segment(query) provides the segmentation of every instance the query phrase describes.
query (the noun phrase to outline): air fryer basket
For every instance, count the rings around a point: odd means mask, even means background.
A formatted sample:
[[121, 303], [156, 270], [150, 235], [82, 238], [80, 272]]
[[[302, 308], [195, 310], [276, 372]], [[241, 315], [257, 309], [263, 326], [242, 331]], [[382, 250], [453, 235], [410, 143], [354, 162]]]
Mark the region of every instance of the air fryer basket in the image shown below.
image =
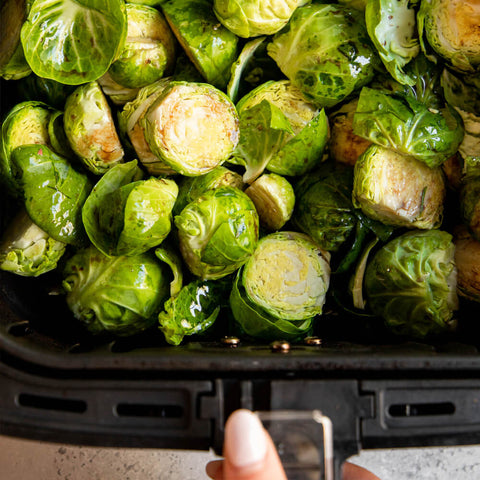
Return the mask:
[[230, 412], [241, 407], [259, 410], [320, 411], [332, 420], [336, 470], [347, 457], [365, 448], [471, 444], [480, 443], [480, 367], [478, 323], [479, 312], [466, 305], [460, 315], [461, 327], [456, 337], [437, 344], [402, 341], [375, 334], [375, 327], [359, 329], [352, 322], [350, 335], [342, 335], [329, 325], [342, 324], [342, 331], [350, 324], [334, 314], [327, 315], [317, 333], [321, 340], [278, 348], [274, 345], [224, 342], [221, 337], [197, 338], [178, 347], [169, 346], [154, 330], [130, 339], [97, 338], [93, 340], [72, 317], [65, 304], [63, 296], [51, 294], [58, 280], [53, 273], [38, 279], [29, 279], [2, 272], [0, 276], [0, 423], [1, 433], [38, 439], [95, 445], [201, 449], [213, 448], [220, 453], [223, 437], [223, 425]]

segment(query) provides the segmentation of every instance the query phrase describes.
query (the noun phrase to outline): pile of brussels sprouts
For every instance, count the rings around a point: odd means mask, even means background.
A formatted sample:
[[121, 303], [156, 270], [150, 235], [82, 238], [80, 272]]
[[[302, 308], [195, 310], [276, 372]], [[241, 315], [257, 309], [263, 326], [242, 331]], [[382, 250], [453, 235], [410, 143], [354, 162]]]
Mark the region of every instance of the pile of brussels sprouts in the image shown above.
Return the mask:
[[0, 175], [3, 193], [0, 269], [27, 277], [54, 275], [73, 315], [90, 333], [130, 336], [158, 327], [169, 344], [178, 345], [188, 336], [218, 332], [256, 341], [299, 340], [320, 331], [328, 310], [339, 312], [335, 322], [352, 315], [358, 324], [376, 317], [394, 334], [422, 339], [455, 331], [459, 302], [480, 300], [480, 7], [477, 2], [454, 0], [130, 0], [7, 0], [1, 4], [2, 25], [9, 25], [0, 42], [2, 121], [0, 144]]

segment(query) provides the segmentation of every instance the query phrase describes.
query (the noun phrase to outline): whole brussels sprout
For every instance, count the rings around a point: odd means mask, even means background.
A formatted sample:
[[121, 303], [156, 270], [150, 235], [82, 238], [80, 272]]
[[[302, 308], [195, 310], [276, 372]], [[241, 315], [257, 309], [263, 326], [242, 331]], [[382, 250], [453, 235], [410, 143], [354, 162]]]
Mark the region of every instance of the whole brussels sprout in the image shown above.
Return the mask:
[[167, 0], [162, 3], [162, 9], [173, 32], [186, 53], [202, 76], [205, 81], [222, 90], [226, 87], [230, 77], [230, 69], [237, 56], [238, 37], [228, 29], [219, 23], [212, 10], [212, 4], [210, 0]]
[[254, 204], [246, 194], [239, 189], [229, 186], [225, 186], [207, 191], [184, 208], [180, 214], [173, 218], [178, 231], [179, 245], [184, 260], [193, 274], [204, 279], [219, 279], [232, 273], [245, 263], [253, 252], [257, 244], [259, 233], [259, 220]]
[[66, 264], [63, 274], [63, 287], [66, 293], [66, 302], [76, 319], [80, 320], [92, 334], [109, 333], [121, 336], [134, 335], [156, 324], [156, 316], [163, 303], [168, 297], [170, 275], [167, 267], [156, 259], [154, 255], [147, 253], [126, 257], [127, 256], [109, 257], [104, 255], [94, 247], [90, 246], [77, 252]]
[[387, 325], [394, 333], [422, 338], [428, 335], [437, 334], [454, 330], [457, 325], [452, 313], [458, 308], [458, 300], [456, 290], [456, 278], [457, 272], [454, 261], [455, 247], [450, 234], [440, 230], [413, 230], [393, 239], [376, 252], [367, 266], [365, 274], [365, 290], [368, 304], [373, 313], [383, 318]]
[[36, 75], [70, 85], [78, 85], [96, 80], [106, 72], [123, 48], [127, 31], [127, 23], [125, 3], [123, 0], [110, 0], [106, 2], [67, 0], [34, 0], [31, 4], [28, 16], [22, 27], [21, 38], [26, 60]]
[[116, 130], [108, 103], [98, 83], [91, 82], [80, 86], [67, 98], [64, 116], [64, 126], [67, 137], [72, 148], [86, 167], [94, 174], [101, 175], [114, 165], [123, 161], [124, 151]]
[[49, 235], [58, 241], [78, 246], [84, 245], [86, 238], [81, 216], [84, 203], [93, 185], [87, 175], [74, 169], [68, 160], [56, 154], [45, 145], [24, 145], [16, 148], [11, 154], [15, 180], [22, 193], [26, 209], [32, 221]]
[[296, 232], [276, 232], [263, 237], [258, 243], [254, 253], [238, 273], [230, 298], [230, 304], [234, 318], [243, 331], [251, 337], [272, 340], [284, 339], [295, 340], [311, 332], [313, 318], [322, 313], [330, 280], [329, 254], [324, 251], [307, 236]]
[[126, 10], [128, 23], [127, 36], [123, 50], [111, 65], [108, 72], [112, 79], [120, 85], [130, 89], [140, 88], [153, 83], [166, 75], [171, 74], [174, 65], [175, 55], [174, 37], [162, 13], [155, 8], [143, 5], [135, 5], [126, 3]]
[[239, 122], [235, 106], [225, 94], [210, 84], [171, 81], [148, 108], [140, 123], [144, 130], [146, 141], [154, 154], [178, 173], [188, 176], [202, 175], [210, 171], [227, 160], [238, 143], [239, 133]]
[[301, 91], [288, 80], [268, 81], [249, 93], [238, 102], [237, 109], [240, 119], [240, 140], [233, 157], [230, 161], [244, 165], [246, 169], [244, 181], [249, 184], [262, 174], [265, 168], [274, 173], [290, 176], [297, 176], [313, 169], [321, 162], [329, 131], [328, 120], [324, 110], [319, 110], [302, 96]]
[[213, 170], [203, 175], [194, 177], [183, 177], [179, 182], [179, 194], [173, 210], [174, 215], [180, 213], [186, 206], [208, 190], [224, 186], [228, 186], [243, 189], [244, 184], [241, 175], [223, 166], [218, 166]]
[[441, 168], [430, 168], [416, 159], [376, 145], [372, 145], [362, 154], [355, 164], [352, 196], [354, 206], [361, 209], [367, 215], [386, 224], [411, 228], [425, 229], [438, 228], [442, 222], [443, 204], [446, 192], [444, 178]]
[[458, 72], [471, 72], [478, 71], [480, 66], [480, 54], [478, 26], [480, 19], [480, 15], [477, 2], [470, 0], [426, 0], [421, 2], [418, 18], [418, 27], [421, 45], [424, 52], [430, 55], [430, 58], [435, 59], [435, 54], [439, 56]]
[[301, 0], [214, 0], [214, 12], [220, 22], [231, 31], [237, 35], [244, 38], [260, 36], [261, 35], [272, 35], [282, 29], [288, 22], [296, 8], [305, 2]]
[[351, 196], [353, 181], [353, 168], [349, 167], [343, 168], [332, 168], [330, 164], [325, 164], [314, 173], [303, 176], [295, 186], [296, 202], [295, 209], [292, 219], [294, 225], [301, 231], [308, 235], [322, 248], [328, 251], [337, 251], [343, 244], [356, 226], [357, 218], [353, 206]]
[[86, 201], [82, 211], [82, 217], [86, 232], [93, 244], [103, 253], [107, 255], [134, 255], [143, 253], [153, 247], [160, 245], [170, 232], [172, 220], [172, 209], [178, 193], [178, 188], [175, 182], [169, 179], [153, 178], [134, 181], [140, 174], [135, 160], [112, 168], [98, 181]]
[[14, 273], [18, 275], [30, 277], [36, 277], [52, 270], [57, 267], [58, 262], [65, 252], [66, 244], [58, 241], [54, 239], [32, 222], [26, 211], [22, 208], [10, 223], [3, 235], [0, 244], [0, 269]]
[[0, 165], [1, 181], [7, 188], [12, 195], [17, 196], [19, 193], [19, 187], [16, 183], [12, 170], [11, 155], [14, 149], [19, 146], [32, 144], [45, 145], [50, 145], [50, 139], [48, 129], [49, 121], [54, 110], [42, 102], [32, 101], [26, 101], [16, 105], [9, 111], [4, 119], [1, 127], [0, 148]]
[[320, 107], [331, 107], [342, 101], [356, 90], [368, 83], [373, 78], [374, 68], [378, 62], [374, 48], [368, 36], [362, 12], [340, 5], [315, 3], [297, 9], [284, 29], [276, 34], [267, 48], [269, 53], [289, 80], [300, 89], [307, 100]]

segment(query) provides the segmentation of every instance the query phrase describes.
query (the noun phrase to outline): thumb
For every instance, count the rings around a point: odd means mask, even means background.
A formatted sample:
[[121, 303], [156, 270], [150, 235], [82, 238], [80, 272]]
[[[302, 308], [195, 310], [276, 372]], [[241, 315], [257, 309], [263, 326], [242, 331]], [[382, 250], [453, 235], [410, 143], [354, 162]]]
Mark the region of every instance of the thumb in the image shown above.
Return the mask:
[[286, 480], [285, 474], [272, 439], [266, 431], [258, 417], [249, 410], [241, 409], [234, 412], [226, 422], [225, 431], [223, 472], [224, 480]]

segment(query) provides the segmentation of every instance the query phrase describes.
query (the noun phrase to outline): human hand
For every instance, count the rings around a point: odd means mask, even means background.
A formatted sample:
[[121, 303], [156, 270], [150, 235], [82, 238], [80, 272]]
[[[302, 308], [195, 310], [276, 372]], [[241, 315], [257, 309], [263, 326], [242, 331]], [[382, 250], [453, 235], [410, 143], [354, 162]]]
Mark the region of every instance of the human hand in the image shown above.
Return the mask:
[[[242, 409], [234, 412], [228, 419], [225, 427], [224, 460], [209, 462], [206, 468], [207, 475], [214, 480], [287, 480], [286, 476], [274, 444], [270, 436], [266, 431], [258, 417], [248, 410]], [[362, 468], [347, 462], [343, 466], [342, 480], [380, 480], [375, 475]]]

